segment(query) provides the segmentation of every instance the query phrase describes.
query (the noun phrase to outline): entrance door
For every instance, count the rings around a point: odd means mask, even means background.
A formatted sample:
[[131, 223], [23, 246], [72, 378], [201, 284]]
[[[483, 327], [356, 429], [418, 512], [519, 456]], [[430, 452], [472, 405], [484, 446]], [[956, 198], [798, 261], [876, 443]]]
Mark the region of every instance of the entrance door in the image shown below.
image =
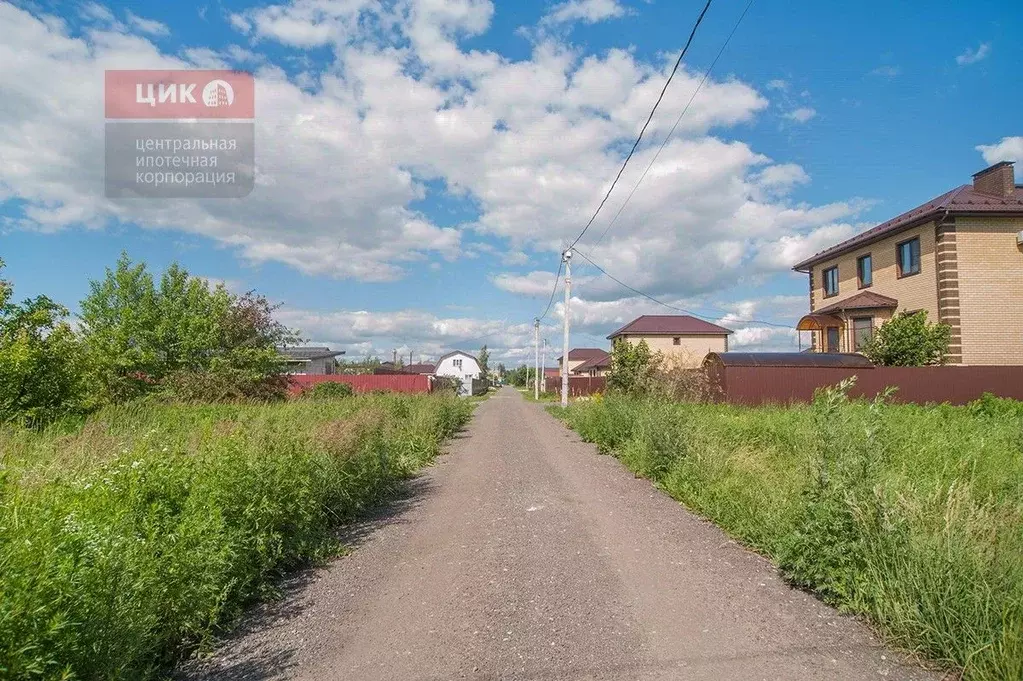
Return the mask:
[[840, 331], [839, 327], [835, 327], [831, 326], [826, 328], [826, 352], [833, 353], [839, 352]]

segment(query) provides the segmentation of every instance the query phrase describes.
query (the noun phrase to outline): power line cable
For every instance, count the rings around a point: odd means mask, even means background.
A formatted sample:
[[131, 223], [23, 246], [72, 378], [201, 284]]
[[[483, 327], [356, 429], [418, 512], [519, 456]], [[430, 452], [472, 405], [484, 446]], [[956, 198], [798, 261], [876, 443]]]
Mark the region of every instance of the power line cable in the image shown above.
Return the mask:
[[[664, 307], [680, 312], [708, 321], [713, 321], [714, 318], [691, 311], [662, 301], [638, 289], [627, 284], [609, 273], [591, 259], [584, 253], [576, 249], [574, 252], [583, 258], [604, 275], [613, 281], [636, 294]], [[780, 328], [791, 329], [796, 328], [791, 325], [782, 324], [761, 320], [752, 319], [748, 320], [738, 320], [744, 323], [758, 324]], [[735, 314], [724, 310], [718, 310], [724, 314]]]
[[599, 244], [620, 216], [645, 178], [673, 135], [681, 121], [691, 106], [696, 97], [708, 79], [721, 56], [753, 4], [754, 0], [749, 0], [746, 6], [695, 90], [656, 152], [625, 200], [600, 236], [592, 245], [594, 247]]
[[552, 306], [556, 295], [560, 278], [564, 263], [563, 259], [559, 266], [555, 279], [554, 284], [548, 304], [542, 315], [537, 318], [538, 321], [542, 321], [546, 317]]
[[585, 234], [596, 218], [608, 199], [641, 141], [645, 132], [690, 46], [701, 23], [711, 4], [712, 0], [707, 0], [693, 27], [688, 39], [679, 56], [636, 140], [608, 190], [595, 211], [580, 233], [566, 250], [572, 249]]

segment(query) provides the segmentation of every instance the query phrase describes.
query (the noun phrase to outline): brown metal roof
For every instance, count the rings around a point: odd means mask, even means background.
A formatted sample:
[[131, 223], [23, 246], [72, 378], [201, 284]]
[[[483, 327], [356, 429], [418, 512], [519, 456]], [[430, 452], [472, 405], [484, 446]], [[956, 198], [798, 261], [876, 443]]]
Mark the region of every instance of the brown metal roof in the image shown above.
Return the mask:
[[405, 373], [416, 374], [430, 374], [434, 373], [436, 368], [434, 364], [426, 363], [418, 363], [416, 364], [411, 364], [406, 366], [401, 370]]
[[811, 266], [846, 252], [946, 214], [952, 215], [989, 214], [1023, 214], [1023, 187], [1016, 186], [1010, 196], [1000, 196], [977, 191], [973, 185], [962, 185], [915, 208], [812, 256], [793, 266], [795, 271], [805, 271]]
[[611, 334], [606, 338], [612, 339], [620, 335], [630, 334], [641, 335], [727, 335], [733, 333], [731, 330], [696, 318], [688, 315], [642, 315], [636, 319]]
[[726, 366], [764, 367], [769, 366], [807, 367], [842, 367], [873, 368], [874, 366], [866, 357], [856, 354], [840, 353], [794, 352], [728, 352], [724, 353], [709, 353], [704, 361], [704, 365], [715, 364]]
[[589, 370], [609, 367], [611, 364], [611, 354], [604, 351], [601, 351], [603, 355], [589, 360], [578, 366], [572, 371], [576, 372], [589, 371]]
[[898, 307], [898, 300], [876, 293], [869, 291], [863, 291], [848, 298], [839, 301], [818, 309], [813, 312], [816, 314], [828, 314], [836, 312], [848, 310], [881, 308], [892, 309]]
[[[602, 356], [607, 354], [605, 350], [597, 348], [574, 348], [569, 351], [569, 361], [588, 361]], [[561, 357], [557, 357], [558, 361], [562, 359]]]

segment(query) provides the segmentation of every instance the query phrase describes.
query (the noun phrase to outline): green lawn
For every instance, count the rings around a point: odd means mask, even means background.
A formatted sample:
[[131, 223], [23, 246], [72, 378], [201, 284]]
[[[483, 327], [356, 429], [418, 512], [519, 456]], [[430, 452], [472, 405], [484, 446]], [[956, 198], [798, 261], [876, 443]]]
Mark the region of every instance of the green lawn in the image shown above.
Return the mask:
[[969, 407], [890, 405], [849, 402], [835, 391], [810, 406], [748, 408], [609, 398], [576, 403], [567, 409], [551, 408], [579, 433], [739, 539], [774, 559], [788, 579], [846, 610], [868, 616], [891, 641], [947, 665], [966, 669], [965, 679], [1000, 681], [1023, 679], [1023, 403], [988, 398]]

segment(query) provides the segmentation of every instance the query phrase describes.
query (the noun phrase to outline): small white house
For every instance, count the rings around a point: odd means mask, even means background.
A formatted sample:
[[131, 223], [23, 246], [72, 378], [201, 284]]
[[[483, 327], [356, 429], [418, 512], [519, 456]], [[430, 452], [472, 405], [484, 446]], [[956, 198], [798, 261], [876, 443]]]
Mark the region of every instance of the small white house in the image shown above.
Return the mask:
[[481, 378], [481, 371], [476, 357], [468, 353], [457, 350], [444, 355], [437, 361], [434, 375], [438, 377], [448, 377], [457, 379], [461, 381], [460, 395], [467, 396], [471, 394], [472, 380]]

